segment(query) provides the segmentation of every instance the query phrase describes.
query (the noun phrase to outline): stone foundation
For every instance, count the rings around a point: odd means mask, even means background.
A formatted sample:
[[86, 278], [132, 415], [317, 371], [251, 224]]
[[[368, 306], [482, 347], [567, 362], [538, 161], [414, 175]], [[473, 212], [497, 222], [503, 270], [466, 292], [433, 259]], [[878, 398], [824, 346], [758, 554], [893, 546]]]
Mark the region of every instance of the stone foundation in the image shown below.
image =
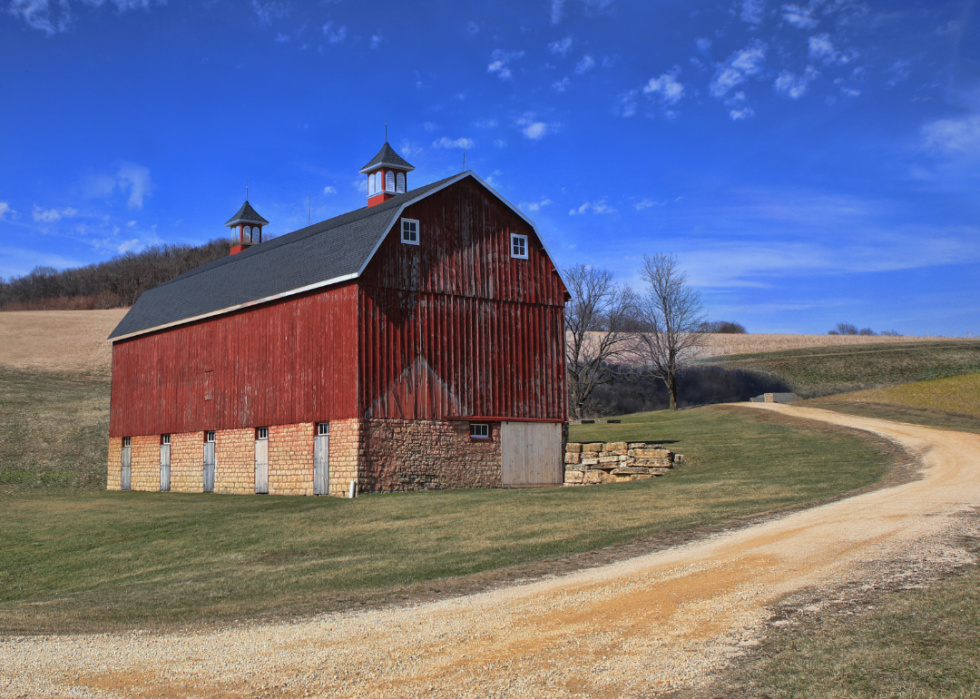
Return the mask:
[[471, 439], [469, 435], [469, 423], [465, 421], [445, 421], [378, 419], [362, 420], [360, 487], [367, 492], [387, 492], [454, 488], [501, 487], [500, 423], [490, 423], [490, 439]]
[[[471, 439], [468, 422], [379, 419], [351, 419], [330, 422], [328, 495], [346, 498], [351, 481], [357, 481], [357, 492], [380, 492], [501, 486], [500, 423], [490, 423], [490, 439]], [[315, 422], [268, 427], [269, 494], [275, 495], [313, 495], [314, 448]], [[255, 428], [217, 430], [215, 436], [215, 494], [254, 494]], [[171, 492], [201, 493], [203, 489], [204, 432], [171, 434]], [[132, 490], [160, 491], [160, 435], [132, 436]], [[109, 448], [107, 489], [120, 490], [122, 438], [111, 438]]]
[[684, 460], [682, 455], [677, 455], [660, 445], [644, 443], [611, 442], [609, 443], [567, 443], [565, 455], [565, 485], [584, 485], [621, 482], [647, 479], [665, 475]]

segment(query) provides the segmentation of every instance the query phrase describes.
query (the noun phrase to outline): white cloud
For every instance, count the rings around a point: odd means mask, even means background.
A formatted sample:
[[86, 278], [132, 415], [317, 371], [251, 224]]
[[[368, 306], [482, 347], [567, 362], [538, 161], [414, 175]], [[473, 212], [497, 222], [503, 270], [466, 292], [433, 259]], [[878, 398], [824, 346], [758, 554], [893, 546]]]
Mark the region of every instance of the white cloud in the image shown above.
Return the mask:
[[611, 8], [615, 0], [583, 0], [584, 8], [586, 16], [590, 16], [598, 14], [611, 13]]
[[278, 43], [285, 43], [290, 41], [290, 37], [281, 33], [282, 32], [277, 32], [275, 40]]
[[891, 74], [891, 76], [887, 82], [889, 86], [893, 87], [907, 79], [910, 74], [910, 60], [898, 59], [889, 68], [887, 72]]
[[763, 19], [765, 11], [765, 4], [764, 0], [743, 0], [741, 8], [740, 16], [743, 21], [750, 24], [756, 25], [760, 24]]
[[676, 68], [672, 73], [665, 73], [656, 78], [651, 78], [648, 82], [642, 89], [644, 94], [650, 96], [659, 96], [662, 101], [671, 106], [676, 104], [684, 95], [684, 86], [675, 79], [680, 70]]
[[329, 186], [324, 187], [323, 193], [332, 195], [337, 193], [336, 188], [328, 185]]
[[635, 89], [620, 94], [617, 98], [617, 103], [614, 112], [618, 115], [627, 118], [632, 116], [638, 111], [637, 97], [640, 91]]
[[560, 40], [549, 43], [548, 47], [551, 52], [558, 55], [565, 56], [572, 49], [573, 39], [570, 37], [566, 37]]
[[347, 33], [347, 29], [345, 25], [342, 25], [334, 29], [334, 21], [329, 21], [322, 27], [323, 35], [329, 40], [331, 44], [336, 44], [342, 42], [346, 37]]
[[654, 201], [647, 198], [642, 200], [634, 205], [636, 210], [642, 210], [659, 204]]
[[148, 246], [139, 240], [134, 238], [118, 245], [117, 252], [121, 254], [132, 251], [133, 252], [139, 252]]
[[712, 45], [712, 41], [707, 38], [697, 38], [695, 44], [699, 51], [705, 52], [709, 51]]
[[581, 75], [595, 68], [596, 62], [592, 56], [587, 54], [576, 64], [575, 71], [576, 74]]
[[550, 11], [550, 19], [552, 24], [558, 24], [563, 17], [563, 10], [564, 0], [551, 0]]
[[782, 8], [783, 19], [788, 23], [793, 26], [800, 29], [812, 29], [816, 27], [818, 22], [812, 15], [812, 9], [803, 7], [796, 4], [784, 4]]
[[803, 96], [808, 90], [809, 83], [815, 79], [819, 74], [816, 70], [811, 67], [807, 67], [803, 75], [798, 76], [791, 72], [785, 70], [781, 72], [775, 81], [773, 86], [775, 91], [795, 100]]
[[[44, 32], [50, 36], [56, 33], [69, 31], [72, 23], [71, 6], [70, 0], [60, 0], [56, 3], [60, 13], [56, 15], [52, 10], [54, 3], [47, 0], [11, 0], [9, 7], [10, 14], [21, 19], [31, 27]], [[150, 0], [108, 0], [120, 12], [139, 9], [148, 10], [150, 6]], [[83, 4], [96, 9], [105, 4], [106, 0], [82, 0]], [[164, 4], [159, 0], [158, 4]]]
[[742, 107], [730, 110], [730, 118], [734, 121], [738, 121], [747, 119], [753, 117], [755, 113], [753, 108], [747, 105]]
[[843, 51], [837, 51], [829, 35], [825, 33], [810, 37], [808, 42], [809, 48], [809, 58], [816, 60], [821, 60], [826, 64], [836, 64], [841, 65], [849, 63], [859, 56], [859, 52], [855, 49], [851, 48]]
[[578, 208], [574, 208], [569, 211], [569, 215], [582, 215], [590, 212], [597, 214], [614, 213], [616, 209], [606, 204], [605, 200], [601, 200], [596, 202], [586, 202]]
[[384, 37], [379, 33], [371, 36], [370, 41], [370, 49], [376, 49], [384, 42]]
[[53, 209], [45, 210], [35, 204], [32, 215], [35, 222], [53, 223], [65, 218], [71, 218], [79, 214], [76, 209], [69, 207], [61, 210]]
[[524, 55], [523, 51], [508, 52], [501, 49], [495, 49], [491, 55], [491, 61], [488, 66], [488, 72], [493, 73], [497, 73], [501, 80], [505, 80], [510, 78], [512, 74], [508, 66], [511, 61], [520, 59]]
[[922, 131], [925, 147], [931, 151], [954, 154], [980, 155], [980, 114], [976, 114], [963, 118], [950, 118], [933, 121], [923, 126]]
[[144, 166], [132, 163], [123, 163], [120, 167], [117, 174], [117, 184], [120, 189], [129, 192], [127, 204], [129, 208], [142, 209], [145, 198], [149, 195], [153, 188], [149, 169]]
[[399, 152], [406, 157], [411, 157], [420, 154], [423, 150], [422, 146], [412, 142], [407, 139], [403, 139], [400, 143], [399, 148]]
[[424, 122], [423, 127], [425, 131], [430, 132], [434, 131], [438, 129], [438, 125], [432, 122]]
[[536, 212], [542, 208], [553, 203], [550, 199], [545, 198], [538, 202], [522, 202], [520, 205], [521, 208], [525, 208], [529, 211]]
[[9, 214], [12, 216], [17, 213], [10, 207], [8, 202], [4, 201], [0, 201], [0, 222], [4, 219], [5, 215]]
[[286, 3], [273, 1], [261, 2], [258, 0], [252, 0], [252, 6], [261, 23], [270, 24], [273, 19], [279, 19], [283, 18], [289, 14], [289, 9]]
[[471, 149], [474, 147], [475, 143], [472, 139], [462, 137], [455, 139], [451, 139], [447, 137], [443, 137], [440, 139], [433, 142], [433, 146], [439, 148], [448, 148]]
[[555, 81], [552, 85], [553, 89], [559, 92], [565, 92], [568, 88], [570, 84], [570, 78], [566, 77], [558, 81]]
[[493, 143], [494, 147], [499, 148], [501, 148], [506, 147], [507, 143], [505, 140], [501, 139], [496, 139]]
[[724, 63], [719, 65], [709, 87], [711, 94], [718, 98], [724, 97], [731, 89], [744, 82], [747, 77], [756, 75], [763, 71], [768, 46], [763, 42], [756, 40], [743, 49], [732, 54]]

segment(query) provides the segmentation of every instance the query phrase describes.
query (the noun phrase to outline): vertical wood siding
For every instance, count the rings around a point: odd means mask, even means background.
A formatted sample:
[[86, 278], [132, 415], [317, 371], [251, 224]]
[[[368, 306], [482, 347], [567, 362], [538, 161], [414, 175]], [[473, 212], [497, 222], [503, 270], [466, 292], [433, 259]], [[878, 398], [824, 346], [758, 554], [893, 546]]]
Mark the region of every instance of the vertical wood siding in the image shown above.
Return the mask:
[[293, 298], [114, 344], [110, 436], [126, 436], [216, 430], [350, 418], [356, 415], [356, 347], [357, 287], [351, 284], [297, 298]]
[[[430, 419], [459, 416], [504, 416], [517, 418], [562, 420], [566, 418], [562, 312], [565, 289], [531, 227], [473, 180], [465, 180], [408, 208], [403, 217], [420, 220], [419, 246], [401, 244], [399, 225], [390, 233], [361, 278], [360, 310], [362, 367], [359, 393], [363, 417]], [[529, 260], [510, 257], [510, 233], [528, 235]]]

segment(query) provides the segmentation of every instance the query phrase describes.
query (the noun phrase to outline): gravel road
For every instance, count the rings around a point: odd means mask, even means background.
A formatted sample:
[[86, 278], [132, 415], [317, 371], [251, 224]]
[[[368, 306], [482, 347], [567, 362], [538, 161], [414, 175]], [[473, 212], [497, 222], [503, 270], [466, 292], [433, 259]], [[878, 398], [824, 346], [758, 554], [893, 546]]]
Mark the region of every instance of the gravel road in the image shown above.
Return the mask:
[[324, 615], [299, 622], [251, 625], [208, 632], [5, 638], [0, 641], [0, 697], [208, 697], [228, 699], [263, 697], [647, 697], [678, 688], [700, 685], [759, 636], [773, 603], [788, 592], [854, 580], [872, 561], [967, 556], [947, 541], [956, 525], [957, 514], [980, 504], [980, 436], [787, 406], [753, 404], [757, 407], [871, 431], [895, 441], [923, 458], [922, 479], [868, 493], [683, 546], [601, 567], [450, 600], [365, 612]]

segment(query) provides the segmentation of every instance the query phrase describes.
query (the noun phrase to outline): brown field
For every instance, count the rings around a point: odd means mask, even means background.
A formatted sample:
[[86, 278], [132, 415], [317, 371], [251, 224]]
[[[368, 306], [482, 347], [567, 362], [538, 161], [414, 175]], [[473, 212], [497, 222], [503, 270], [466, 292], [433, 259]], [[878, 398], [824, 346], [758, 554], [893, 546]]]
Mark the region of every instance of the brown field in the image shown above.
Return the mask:
[[920, 341], [933, 341], [951, 338], [907, 336], [847, 336], [790, 334], [708, 334], [707, 343], [698, 356], [702, 358], [715, 356], [753, 353], [827, 346], [847, 346], [883, 343], [906, 343]]
[[[980, 417], [980, 373], [918, 382], [902, 385], [856, 392], [835, 399], [853, 403], [871, 403], [893, 405]], [[815, 407], [818, 401], [814, 401]]]
[[104, 310], [52, 311], [28, 311], [0, 312], [0, 364], [21, 369], [36, 369], [54, 371], [109, 373], [111, 360], [111, 345], [106, 339], [128, 310], [127, 308]]

